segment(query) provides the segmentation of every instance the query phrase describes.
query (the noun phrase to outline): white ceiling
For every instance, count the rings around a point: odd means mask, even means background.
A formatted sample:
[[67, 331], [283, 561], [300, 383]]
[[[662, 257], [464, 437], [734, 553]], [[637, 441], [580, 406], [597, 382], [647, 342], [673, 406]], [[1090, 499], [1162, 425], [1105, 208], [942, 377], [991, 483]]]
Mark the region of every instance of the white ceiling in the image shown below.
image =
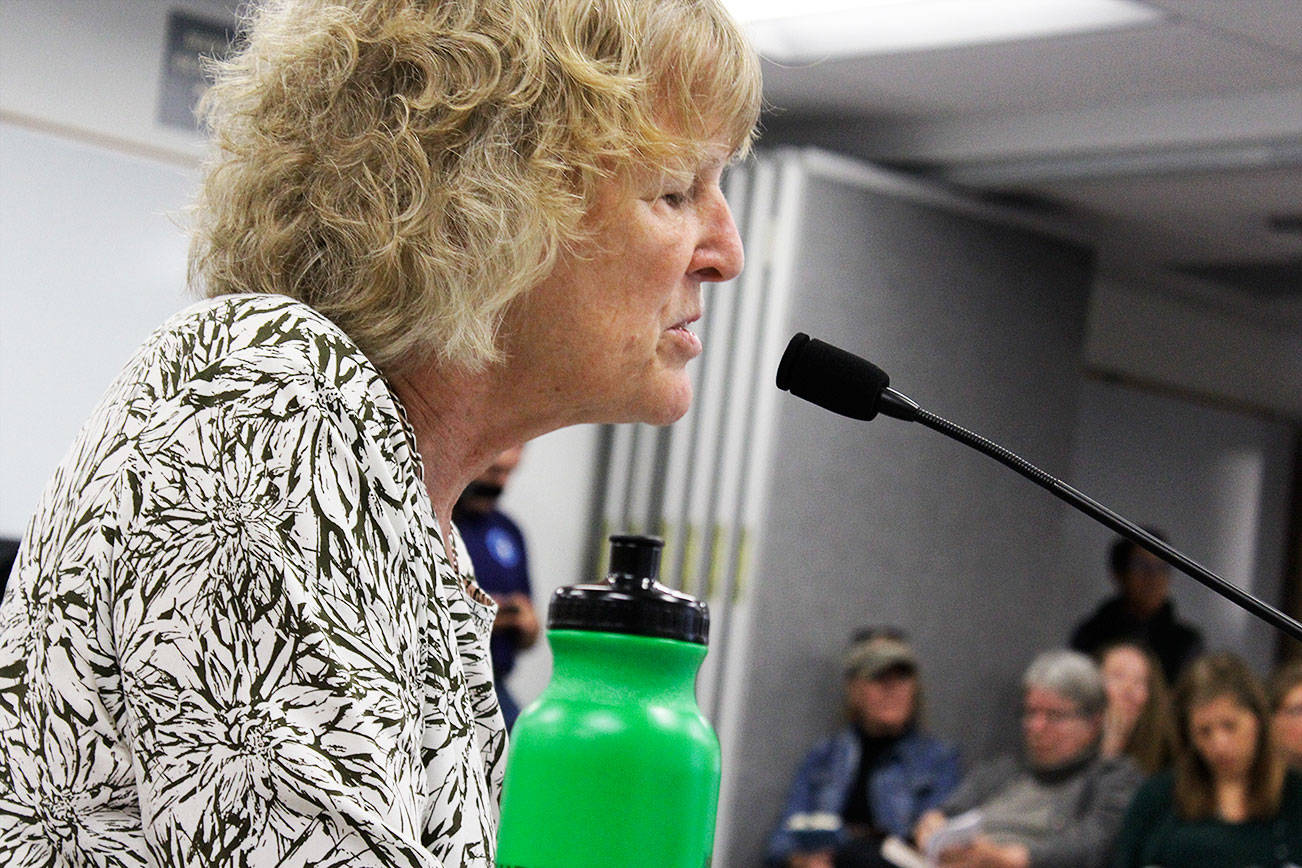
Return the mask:
[[1087, 239], [1098, 249], [1101, 276], [1192, 295], [1265, 324], [1302, 330], [1302, 224], [1285, 231], [1271, 227], [1273, 217], [1302, 223], [1302, 0], [1142, 0], [1165, 14], [1155, 23], [1130, 29], [956, 49], [938, 49], [789, 66], [765, 62], [766, 142], [814, 144], [937, 178], [1031, 210]]

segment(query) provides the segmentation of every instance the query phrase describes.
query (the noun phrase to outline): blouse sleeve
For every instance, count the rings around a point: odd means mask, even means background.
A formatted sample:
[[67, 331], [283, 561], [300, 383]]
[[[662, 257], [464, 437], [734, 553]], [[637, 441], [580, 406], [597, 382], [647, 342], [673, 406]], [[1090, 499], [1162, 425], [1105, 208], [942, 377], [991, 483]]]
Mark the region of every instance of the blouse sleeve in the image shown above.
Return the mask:
[[252, 364], [242, 376], [217, 376], [182, 390], [154, 410], [124, 471], [120, 507], [124, 530], [113, 588], [113, 626], [146, 840], [155, 862], [177, 866], [222, 864], [440, 866], [421, 840], [424, 776], [421, 761], [423, 591], [403, 568], [393, 486], [362, 426], [329, 383], [277, 379]]

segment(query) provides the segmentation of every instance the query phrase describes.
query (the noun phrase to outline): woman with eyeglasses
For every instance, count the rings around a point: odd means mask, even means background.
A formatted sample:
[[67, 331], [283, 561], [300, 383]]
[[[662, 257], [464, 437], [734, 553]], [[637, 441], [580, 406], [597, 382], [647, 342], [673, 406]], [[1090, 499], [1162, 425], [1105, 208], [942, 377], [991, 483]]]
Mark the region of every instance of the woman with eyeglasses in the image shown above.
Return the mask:
[[1280, 669], [1271, 680], [1272, 733], [1275, 745], [1288, 766], [1302, 773], [1302, 659]]

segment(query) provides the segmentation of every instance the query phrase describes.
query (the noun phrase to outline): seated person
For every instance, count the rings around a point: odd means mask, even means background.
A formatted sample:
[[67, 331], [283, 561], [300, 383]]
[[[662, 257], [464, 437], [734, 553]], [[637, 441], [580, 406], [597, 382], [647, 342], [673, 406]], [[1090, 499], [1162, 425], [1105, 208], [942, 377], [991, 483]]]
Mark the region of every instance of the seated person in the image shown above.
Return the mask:
[[1021, 758], [1005, 757], [974, 768], [940, 809], [926, 813], [915, 828], [915, 839], [922, 848], [948, 818], [977, 808], [982, 816], [982, 833], [969, 843], [941, 853], [941, 865], [988, 868], [1025, 868], [1033, 865], [1072, 868], [1106, 864], [1111, 844], [1130, 799], [1143, 776], [1128, 757], [1104, 758], [1098, 754], [1106, 696], [1100, 671], [1091, 659], [1074, 651], [1058, 650], [1043, 653], [1032, 662], [1023, 678], [1022, 732], [1025, 750]]
[[[836, 734], [818, 744], [806, 757], [793, 783], [780, 822], [769, 843], [767, 860], [770, 865], [810, 868], [814, 866], [876, 865], [880, 839], [889, 834], [905, 836], [921, 813], [941, 802], [956, 786], [961, 772], [957, 748], [924, 733], [919, 725], [920, 691], [918, 662], [899, 630], [862, 632], [848, 652], [843, 665], [847, 724]], [[834, 819], [828, 841], [812, 845], [802, 839], [796, 828], [801, 819], [816, 815]]]
[[1271, 680], [1271, 705], [1272, 717], [1271, 728], [1275, 745], [1287, 765], [1296, 770], [1302, 771], [1302, 659], [1282, 667]]
[[1245, 664], [1231, 654], [1217, 654], [1194, 661], [1175, 691], [1177, 715], [1184, 738], [1174, 768], [1150, 778], [1135, 796], [1117, 840], [1113, 868], [1224, 866], [1287, 866], [1302, 863], [1302, 774], [1287, 769], [1270, 745], [1268, 708], [1264, 690]]
[[1105, 757], [1129, 755], [1147, 776], [1169, 766], [1175, 757], [1178, 739], [1170, 693], [1160, 667], [1152, 653], [1137, 643], [1125, 641], [1108, 646], [1099, 658], [1107, 699], [1100, 753]]

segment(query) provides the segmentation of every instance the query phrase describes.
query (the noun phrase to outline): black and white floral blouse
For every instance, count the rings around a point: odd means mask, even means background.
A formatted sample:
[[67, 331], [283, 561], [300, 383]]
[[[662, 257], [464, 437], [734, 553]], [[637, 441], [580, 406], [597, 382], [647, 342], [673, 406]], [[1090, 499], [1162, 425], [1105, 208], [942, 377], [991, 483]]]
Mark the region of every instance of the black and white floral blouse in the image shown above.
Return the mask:
[[173, 318], [149, 339], [109, 390], [51, 481], [28, 530], [0, 614], [0, 866], [491, 866], [505, 740], [486, 655], [493, 605], [475, 588], [468, 556], [449, 557], [428, 499], [412, 431], [380, 373], [339, 329], [310, 309], [285, 297], [246, 294], [202, 302]]

